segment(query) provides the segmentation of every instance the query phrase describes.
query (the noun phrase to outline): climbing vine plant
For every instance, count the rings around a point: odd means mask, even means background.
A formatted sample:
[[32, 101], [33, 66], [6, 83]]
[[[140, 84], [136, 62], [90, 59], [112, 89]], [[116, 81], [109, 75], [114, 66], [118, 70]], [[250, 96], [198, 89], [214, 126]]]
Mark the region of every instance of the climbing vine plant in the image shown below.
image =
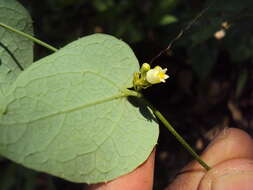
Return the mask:
[[[14, 0], [2, 0], [0, 4], [0, 38], [2, 46], [0, 53], [1, 64], [0, 69], [0, 154], [5, 157], [32, 169], [44, 172], [75, 182], [97, 183], [111, 180], [132, 171], [147, 159], [157, 142], [159, 130], [156, 117], [161, 120], [176, 137], [205, 168], [210, 169], [177, 133], [157, 109], [148, 103], [142, 95], [140, 90], [157, 83], [164, 82], [168, 77], [166, 70], [159, 67], [151, 68], [146, 62], [140, 69], [137, 58], [129, 46], [124, 42], [112, 36], [104, 34], [95, 34], [81, 38], [58, 50], [32, 37], [32, 28], [30, 16], [20, 4]], [[40, 44], [54, 51], [52, 54], [32, 64], [33, 55], [32, 51], [33, 45], [32, 41]]]

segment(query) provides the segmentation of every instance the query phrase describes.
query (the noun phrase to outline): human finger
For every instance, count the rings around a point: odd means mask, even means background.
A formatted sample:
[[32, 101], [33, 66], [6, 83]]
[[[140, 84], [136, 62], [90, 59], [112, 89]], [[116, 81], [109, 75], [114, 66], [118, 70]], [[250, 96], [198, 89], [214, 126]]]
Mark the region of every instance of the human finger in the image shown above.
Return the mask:
[[116, 179], [105, 183], [101, 183], [92, 185], [90, 185], [89, 190], [140, 190], [152, 190], [153, 184], [154, 163], [155, 157], [155, 149], [154, 149], [146, 161], [132, 172], [131, 172]]
[[[216, 165], [227, 160], [239, 158], [244, 158], [253, 159], [253, 142], [251, 137], [245, 132], [241, 130], [233, 128], [228, 128], [219, 134], [209, 145], [206, 150], [202, 153], [201, 158], [210, 166], [214, 168]], [[197, 190], [199, 186], [201, 180], [207, 172], [195, 161], [193, 161], [183, 169], [181, 173], [174, 181], [166, 190], [178, 190], [176, 189], [185, 190]]]

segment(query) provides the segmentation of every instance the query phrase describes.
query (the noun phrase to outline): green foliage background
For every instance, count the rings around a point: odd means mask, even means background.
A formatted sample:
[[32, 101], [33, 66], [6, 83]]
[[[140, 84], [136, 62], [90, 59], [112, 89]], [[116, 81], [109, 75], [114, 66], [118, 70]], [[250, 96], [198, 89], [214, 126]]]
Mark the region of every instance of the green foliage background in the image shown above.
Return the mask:
[[[171, 78], [165, 85], [159, 85], [146, 90], [145, 94], [187, 140], [200, 152], [215, 134], [223, 128], [229, 126], [242, 128], [252, 134], [253, 124], [253, 78], [252, 51], [253, 41], [252, 34], [253, 30], [252, 17], [253, 2], [249, 0], [240, 1], [236, 0], [207, 1], [191, 0], [161, 0], [157, 1], [147, 0], [128, 1], [124, 0], [55, 0], [33, 1], [19, 0], [30, 12], [34, 21], [35, 35], [42, 40], [47, 42], [56, 47], [61, 47], [79, 37], [98, 32], [104, 32], [121, 38], [132, 47], [140, 62], [148, 62], [163, 49], [175, 38], [182, 28], [186, 27], [201, 10], [211, 5], [206, 12], [173, 46], [169, 52], [154, 61], [154, 65], [158, 64], [167, 68]], [[12, 164], [5, 160], [0, 160], [0, 167], [3, 174], [0, 178], [0, 189], [28, 189], [81, 189], [82, 185], [73, 184], [44, 174], [39, 174]], [[168, 132], [161, 126], [160, 136], [157, 154], [155, 180], [154, 189], [163, 189], [183, 165], [188, 162], [191, 158]], [[225, 37], [219, 40], [214, 37], [214, 33], [222, 29], [222, 22], [227, 22], [230, 26], [226, 31]], [[43, 57], [50, 52], [36, 45], [35, 54], [35, 60]]]

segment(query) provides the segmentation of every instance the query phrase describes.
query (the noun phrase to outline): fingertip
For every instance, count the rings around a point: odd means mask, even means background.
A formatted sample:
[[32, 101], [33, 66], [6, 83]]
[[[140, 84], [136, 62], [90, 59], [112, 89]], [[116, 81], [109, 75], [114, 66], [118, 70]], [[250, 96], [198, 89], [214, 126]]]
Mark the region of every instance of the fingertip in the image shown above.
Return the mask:
[[[249, 159], [253, 158], [253, 141], [252, 139], [247, 133], [240, 129], [234, 128], [226, 128], [221, 132], [212, 140], [204, 151], [201, 155], [201, 157], [208, 165], [212, 167], [219, 163], [224, 161], [227, 160], [235, 158], [249, 158]], [[188, 170], [192, 170], [193, 169], [198, 170], [203, 169], [201, 165], [197, 162], [193, 161], [184, 169]]]
[[217, 165], [206, 174], [201, 181], [198, 189], [201, 190], [222, 190], [226, 189], [233, 190], [249, 190], [253, 189], [253, 160], [249, 159], [235, 159], [231, 160], [228, 160]]
[[253, 158], [253, 143], [252, 139], [247, 133], [242, 130], [235, 128], [226, 128], [211, 142], [203, 153], [202, 156], [203, 160], [204, 160], [211, 166], [213, 166], [223, 161], [235, 158]]
[[89, 190], [117, 190], [121, 189], [128, 190], [141, 190], [139, 189], [146, 190], [152, 190], [153, 184], [154, 167], [155, 155], [155, 149], [154, 149], [146, 161], [141, 165], [133, 171], [116, 179], [106, 183], [102, 183], [91, 185], [89, 186]]

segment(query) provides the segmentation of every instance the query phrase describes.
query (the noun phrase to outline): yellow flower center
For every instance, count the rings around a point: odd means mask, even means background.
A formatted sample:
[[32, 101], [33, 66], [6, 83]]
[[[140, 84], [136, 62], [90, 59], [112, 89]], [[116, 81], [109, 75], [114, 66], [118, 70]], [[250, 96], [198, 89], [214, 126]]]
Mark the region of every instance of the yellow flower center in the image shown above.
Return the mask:
[[163, 79], [164, 77], [165, 79], [165, 73], [161, 72], [159, 73], [158, 74], [159, 78]]

